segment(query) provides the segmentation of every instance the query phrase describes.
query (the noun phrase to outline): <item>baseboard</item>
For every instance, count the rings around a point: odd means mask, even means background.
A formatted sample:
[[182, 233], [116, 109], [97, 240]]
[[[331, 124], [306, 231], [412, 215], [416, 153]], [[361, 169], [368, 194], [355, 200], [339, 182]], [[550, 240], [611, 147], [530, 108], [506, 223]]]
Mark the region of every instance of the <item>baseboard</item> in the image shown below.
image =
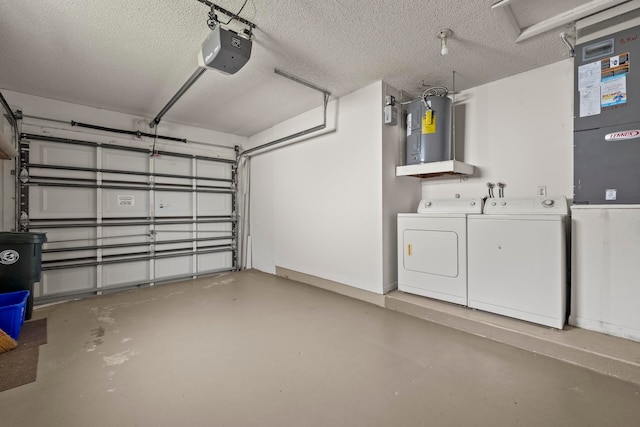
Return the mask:
[[346, 296], [367, 302], [381, 307], [385, 307], [385, 299], [384, 295], [380, 295], [372, 292], [360, 289], [344, 284], [304, 273], [299, 272], [282, 267], [276, 265], [276, 275], [330, 291]]
[[594, 320], [571, 316], [569, 320], [570, 324], [577, 327], [605, 334], [623, 338], [640, 342], [640, 331], [636, 329], [628, 328], [602, 321]]

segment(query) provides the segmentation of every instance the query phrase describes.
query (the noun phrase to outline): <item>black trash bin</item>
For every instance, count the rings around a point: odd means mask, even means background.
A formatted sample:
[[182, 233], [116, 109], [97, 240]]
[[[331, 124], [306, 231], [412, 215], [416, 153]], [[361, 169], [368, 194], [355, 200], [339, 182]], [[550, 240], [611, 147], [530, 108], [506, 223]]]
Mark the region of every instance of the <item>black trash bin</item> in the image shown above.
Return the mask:
[[30, 295], [27, 302], [27, 308], [25, 314], [26, 321], [31, 318], [33, 307], [33, 283], [40, 281], [41, 275], [41, 262], [42, 246], [46, 239], [46, 233], [10, 232], [0, 232], [0, 293], [4, 293], [25, 290], [30, 290]]

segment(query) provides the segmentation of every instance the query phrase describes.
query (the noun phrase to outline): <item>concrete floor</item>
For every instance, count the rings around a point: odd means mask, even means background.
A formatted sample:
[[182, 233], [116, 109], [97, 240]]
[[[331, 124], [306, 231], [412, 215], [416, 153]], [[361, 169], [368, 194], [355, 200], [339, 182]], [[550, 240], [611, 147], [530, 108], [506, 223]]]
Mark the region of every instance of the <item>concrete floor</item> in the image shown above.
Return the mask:
[[346, 426], [640, 426], [640, 386], [500, 343], [289, 280], [252, 271], [244, 272], [88, 299], [41, 308], [34, 312], [34, 318], [48, 318], [48, 344], [41, 347], [37, 382], [0, 393], [0, 424], [28, 426]]

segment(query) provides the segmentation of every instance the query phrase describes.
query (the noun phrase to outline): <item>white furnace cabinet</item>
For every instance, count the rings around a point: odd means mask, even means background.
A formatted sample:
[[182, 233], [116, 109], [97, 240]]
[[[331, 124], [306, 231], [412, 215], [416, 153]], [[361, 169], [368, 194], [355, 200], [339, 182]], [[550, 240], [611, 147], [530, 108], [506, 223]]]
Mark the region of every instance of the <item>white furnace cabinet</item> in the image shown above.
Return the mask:
[[620, 205], [616, 206], [572, 206], [572, 296], [569, 323], [575, 326], [600, 332], [640, 341], [640, 205]]

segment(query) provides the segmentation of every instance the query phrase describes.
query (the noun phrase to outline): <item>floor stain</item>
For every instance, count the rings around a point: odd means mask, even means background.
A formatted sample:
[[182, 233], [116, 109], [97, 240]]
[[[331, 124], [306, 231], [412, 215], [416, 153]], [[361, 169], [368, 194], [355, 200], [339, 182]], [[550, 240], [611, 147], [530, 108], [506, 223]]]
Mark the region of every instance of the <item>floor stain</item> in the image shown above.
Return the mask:
[[114, 366], [121, 365], [130, 360], [132, 357], [140, 354], [140, 352], [132, 350], [127, 350], [114, 354], [114, 355], [103, 357], [105, 363], [104, 367], [110, 366]]
[[138, 305], [143, 304], [157, 300], [157, 298], [150, 298], [137, 301], [129, 301], [122, 303], [112, 305], [108, 306], [98, 307], [92, 307], [89, 309], [93, 314], [98, 322], [107, 324], [108, 325], [112, 325], [116, 322], [116, 318], [113, 316], [113, 312], [119, 309], [124, 308], [130, 307]]
[[103, 337], [105, 334], [106, 329], [102, 326], [97, 327], [99, 328], [95, 328], [91, 330], [91, 335], [100, 338], [98, 337]]
[[186, 293], [183, 291], [177, 291], [166, 295], [162, 298], [166, 299], [169, 298], [179, 295]]
[[219, 280], [222, 277], [226, 276], [226, 273], [225, 275], [217, 276], [215, 280], [213, 281], [208, 283], [207, 285], [203, 286], [203, 289], [210, 289], [215, 286], [222, 285], [227, 285], [236, 281], [234, 277], [230, 277], [225, 279]]

